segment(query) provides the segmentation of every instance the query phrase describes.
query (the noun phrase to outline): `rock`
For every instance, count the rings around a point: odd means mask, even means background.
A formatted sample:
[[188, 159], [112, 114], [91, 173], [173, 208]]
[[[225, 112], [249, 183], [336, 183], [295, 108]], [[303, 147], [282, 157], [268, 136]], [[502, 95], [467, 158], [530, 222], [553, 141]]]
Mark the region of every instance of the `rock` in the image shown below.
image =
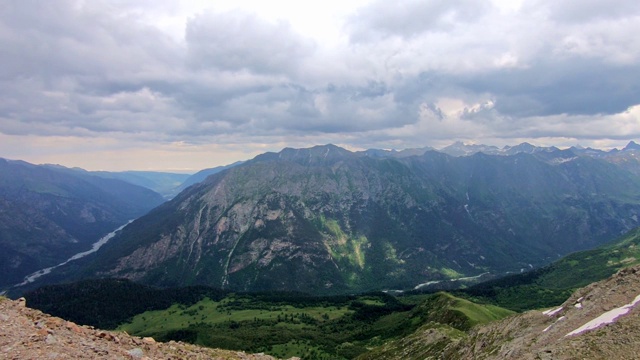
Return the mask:
[[54, 335], [48, 334], [45, 340], [45, 343], [49, 345], [51, 345], [57, 343], [57, 339], [53, 336]]
[[79, 326], [72, 322], [67, 321], [65, 324], [65, 327], [70, 330], [76, 333], [82, 333], [82, 329]]
[[150, 337], [144, 337], [143, 340], [145, 343], [150, 344], [155, 344], [156, 342], [154, 338]]
[[138, 348], [133, 348], [135, 349], [128, 350], [127, 352], [131, 357], [136, 358], [142, 358], [142, 357], [144, 354], [142, 349]]

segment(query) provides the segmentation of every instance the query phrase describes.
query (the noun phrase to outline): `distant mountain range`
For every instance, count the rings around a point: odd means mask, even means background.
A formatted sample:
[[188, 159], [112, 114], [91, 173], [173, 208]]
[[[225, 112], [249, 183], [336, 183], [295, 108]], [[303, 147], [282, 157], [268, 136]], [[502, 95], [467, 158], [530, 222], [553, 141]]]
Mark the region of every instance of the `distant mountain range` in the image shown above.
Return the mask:
[[523, 144], [490, 156], [483, 152], [457, 157], [430, 150], [418, 155], [396, 156], [398, 152], [353, 152], [331, 145], [262, 154], [250, 161], [210, 176], [128, 226], [103, 249], [85, 276], [124, 277], [152, 285], [169, 286], [204, 284], [239, 290], [298, 290], [316, 293], [339, 293], [377, 289], [408, 288], [430, 281], [478, 275], [488, 272], [495, 274], [543, 265], [567, 253], [594, 247], [640, 225], [640, 179], [631, 171], [613, 160], [634, 149], [593, 154], [587, 149], [538, 148]]
[[[125, 221], [140, 216], [93, 255], [60, 269], [47, 280], [67, 282], [27, 293], [28, 302], [86, 323], [100, 324], [162, 339], [198, 342], [206, 338], [207, 345], [279, 354], [319, 354], [333, 358], [385, 359], [460, 358], [594, 358], [606, 353], [610, 358], [633, 358], [637, 352], [636, 335], [640, 252], [640, 146], [632, 141], [624, 149], [607, 151], [577, 147], [563, 149], [522, 144], [505, 148], [457, 143], [439, 151], [427, 148], [398, 151], [376, 150], [353, 152], [331, 145], [262, 154], [247, 162], [201, 172], [182, 181], [181, 191], [168, 202], [154, 191], [100, 174], [52, 166], [37, 166], [18, 161], [0, 160], [0, 265], [5, 277], [3, 286], [17, 283], [32, 270], [58, 263]], [[516, 274], [447, 293], [423, 294], [424, 285], [454, 279], [495, 277], [509, 273]], [[373, 290], [408, 290], [399, 298], [381, 293], [362, 293]], [[554, 305], [548, 310], [513, 315], [510, 310], [523, 311]], [[299, 291], [320, 295], [343, 294], [332, 298], [303, 295]], [[156, 173], [151, 178], [177, 179]], [[146, 186], [156, 186], [163, 181], [148, 181]], [[611, 279], [588, 285], [617, 272]]]
[[[121, 276], [160, 286], [203, 284], [243, 290], [295, 290], [336, 293], [377, 289], [411, 288], [417, 285], [447, 279], [508, 272], [543, 265], [564, 254], [596, 246], [640, 224], [640, 162], [636, 159], [640, 146], [632, 141], [624, 149], [607, 151], [578, 147], [562, 150], [555, 147], [537, 147], [527, 143], [505, 148], [455, 143], [439, 151], [429, 148], [353, 152], [331, 145], [262, 154], [249, 161], [200, 171], [193, 175], [147, 172], [90, 172], [53, 165], [36, 166], [22, 162], [4, 160], [6, 183], [37, 183], [17, 201], [15, 188], [4, 186], [5, 214], [16, 214], [12, 220], [31, 218], [7, 225], [1, 241], [8, 244], [4, 263], [13, 283], [30, 271], [49, 265], [78, 250], [97, 237], [163, 202], [147, 191], [146, 195], [155, 199], [140, 201], [139, 195], [123, 196], [117, 191], [139, 191], [141, 186], [161, 191], [165, 198], [177, 197], [127, 227], [81, 276]], [[85, 223], [82, 212], [66, 211], [64, 233], [45, 222], [51, 215], [20, 215], [43, 207], [42, 194], [59, 195], [59, 188], [78, 190], [77, 179], [112, 193], [91, 198], [98, 204], [127, 215], [110, 222]], [[46, 237], [52, 244], [47, 248], [31, 246], [25, 239]], [[47, 179], [55, 174], [54, 186], [39, 179]], [[39, 176], [29, 175], [24, 169], [38, 170]], [[65, 250], [50, 252], [52, 246]]]
[[163, 202], [162, 196], [152, 191], [120, 180], [97, 177], [85, 172], [80, 172], [48, 166], [37, 166], [25, 162], [0, 159], [0, 271], [3, 275], [0, 279], [0, 287], [21, 282], [26, 275], [40, 269], [58, 264], [78, 252], [86, 250], [102, 236], [127, 222], [140, 216]]

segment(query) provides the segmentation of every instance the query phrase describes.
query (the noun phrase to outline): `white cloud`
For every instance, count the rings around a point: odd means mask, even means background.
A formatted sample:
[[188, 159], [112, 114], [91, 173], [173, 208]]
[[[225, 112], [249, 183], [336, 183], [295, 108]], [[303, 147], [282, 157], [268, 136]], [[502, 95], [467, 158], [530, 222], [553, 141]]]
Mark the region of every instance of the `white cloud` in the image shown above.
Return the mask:
[[[465, 140], [492, 142], [546, 141], [610, 144], [638, 136], [640, 93], [640, 7], [636, 1], [617, 1], [613, 4], [592, 0], [578, 4], [570, 1], [404, 1], [397, 3], [373, 1], [306, 3], [297, 2], [207, 1], [157, 2], [59, 0], [5, 2], [0, 12], [0, 132], [6, 141], [0, 144], [0, 155], [25, 153], [25, 159], [53, 139], [73, 138], [76, 144], [131, 142], [140, 159], [152, 153], [149, 148], [178, 149], [174, 144], [196, 147], [198, 155], [212, 143], [238, 148], [277, 150], [278, 146], [302, 146], [331, 142], [352, 147], [413, 147]], [[95, 145], [96, 152], [117, 153]], [[25, 141], [8, 141], [14, 137]]]

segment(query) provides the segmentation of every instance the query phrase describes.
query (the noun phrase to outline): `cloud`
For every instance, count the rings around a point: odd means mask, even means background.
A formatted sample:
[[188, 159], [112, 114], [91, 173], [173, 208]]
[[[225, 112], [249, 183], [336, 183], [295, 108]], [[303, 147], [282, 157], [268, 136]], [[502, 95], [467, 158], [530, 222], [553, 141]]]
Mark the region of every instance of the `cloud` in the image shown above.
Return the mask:
[[188, 52], [188, 63], [197, 69], [208, 68], [213, 68], [221, 70], [236, 71], [246, 70], [256, 73], [289, 73], [295, 69], [303, 58], [313, 55], [314, 47], [313, 42], [295, 33], [289, 24], [283, 21], [272, 23], [262, 19], [254, 14], [237, 11], [223, 13], [204, 13], [190, 19], [187, 24], [186, 37]]
[[435, 0], [430, 1], [408, 0], [392, 2], [377, 0], [362, 8], [353, 15], [349, 24], [351, 35], [351, 40], [357, 42], [377, 41], [384, 37], [395, 36], [410, 38], [431, 32], [447, 32], [476, 21], [483, 15], [489, 6], [489, 1], [465, 0], [461, 1]]
[[561, 0], [553, 1], [535, 0], [526, 3], [525, 11], [546, 12], [551, 19], [561, 23], [582, 23], [603, 20], [618, 20], [622, 18], [637, 16], [640, 11], [640, 3], [633, 0], [617, 0], [614, 2], [609, 2], [597, 0], [585, 0], [578, 2], [570, 0]]
[[341, 6], [321, 14], [301, 13], [315, 29], [295, 27], [305, 23], [299, 18], [280, 18], [275, 10], [266, 15], [257, 10], [235, 8], [228, 3], [207, 2], [189, 13], [189, 3], [61, 0], [43, 1], [2, 2], [0, 17], [0, 134], [28, 139], [43, 138], [87, 138], [121, 144], [120, 139], [146, 146], [176, 144], [205, 148], [210, 143], [275, 151], [280, 146], [300, 146], [331, 142], [354, 147], [415, 147], [456, 140], [495, 141], [549, 139], [585, 139], [594, 143], [638, 135], [640, 90], [640, 7], [636, 1], [621, 0], [616, 3], [526, 0], [519, 7], [503, 7], [499, 1], [365, 1], [352, 13], [340, 13]]

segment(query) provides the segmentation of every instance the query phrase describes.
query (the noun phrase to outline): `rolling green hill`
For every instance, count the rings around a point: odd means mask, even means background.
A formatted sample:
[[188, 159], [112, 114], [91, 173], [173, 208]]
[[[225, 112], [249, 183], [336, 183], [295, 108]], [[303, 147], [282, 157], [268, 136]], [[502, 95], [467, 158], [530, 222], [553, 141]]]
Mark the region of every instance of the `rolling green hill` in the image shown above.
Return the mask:
[[131, 335], [150, 336], [160, 341], [179, 340], [212, 347], [265, 353], [284, 358], [296, 356], [306, 359], [351, 359], [389, 341], [407, 336], [426, 324], [434, 328], [444, 327], [464, 332], [474, 326], [503, 318], [514, 312], [491, 305], [479, 305], [444, 293], [398, 298], [382, 293], [324, 297], [290, 292], [234, 293], [203, 287], [171, 289], [155, 289], [125, 280], [104, 279], [61, 285], [47, 286], [25, 295], [28, 306], [83, 324], [125, 331]]

